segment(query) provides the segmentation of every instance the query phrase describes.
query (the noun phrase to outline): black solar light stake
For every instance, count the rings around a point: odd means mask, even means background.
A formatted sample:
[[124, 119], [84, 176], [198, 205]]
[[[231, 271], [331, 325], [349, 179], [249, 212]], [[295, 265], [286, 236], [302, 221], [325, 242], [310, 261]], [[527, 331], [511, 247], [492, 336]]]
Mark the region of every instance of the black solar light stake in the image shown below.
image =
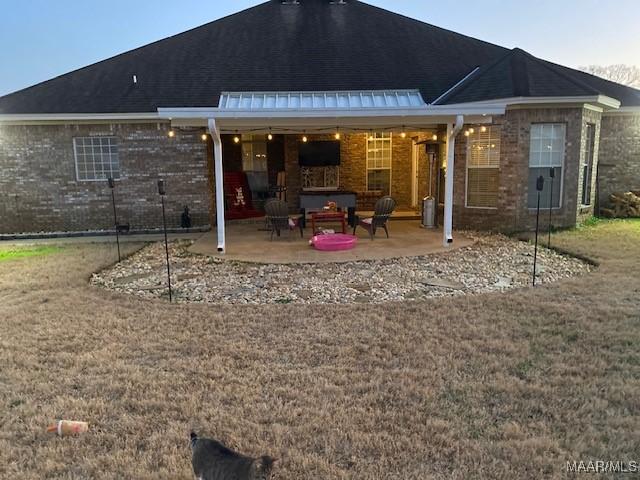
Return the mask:
[[533, 265], [533, 286], [537, 285], [536, 284], [536, 275], [537, 259], [538, 237], [539, 225], [540, 203], [540, 199], [541, 193], [544, 187], [544, 178], [541, 174], [537, 179], [536, 183], [537, 197], [536, 227], [535, 232], [534, 262]]
[[118, 256], [118, 262], [122, 261], [121, 260], [121, 256], [119, 240], [119, 233], [117, 217], [114, 189], [115, 189], [115, 182], [113, 178], [109, 176], [108, 181], [108, 185], [111, 191], [113, 211], [115, 231], [116, 231], [116, 236]]
[[172, 301], [172, 293], [170, 273], [170, 266], [168, 244], [167, 234], [166, 219], [165, 210], [164, 197], [166, 193], [165, 188], [164, 182], [161, 178], [158, 182], [158, 192], [161, 197], [162, 211], [163, 223], [164, 235], [166, 258], [167, 270], [168, 284], [169, 298], [170, 304]]
[[548, 238], [548, 249], [551, 245], [551, 235], [552, 219], [553, 197], [553, 184], [555, 175], [555, 171], [552, 166], [549, 171], [549, 175], [551, 180], [550, 187], [549, 211], [549, 215]]

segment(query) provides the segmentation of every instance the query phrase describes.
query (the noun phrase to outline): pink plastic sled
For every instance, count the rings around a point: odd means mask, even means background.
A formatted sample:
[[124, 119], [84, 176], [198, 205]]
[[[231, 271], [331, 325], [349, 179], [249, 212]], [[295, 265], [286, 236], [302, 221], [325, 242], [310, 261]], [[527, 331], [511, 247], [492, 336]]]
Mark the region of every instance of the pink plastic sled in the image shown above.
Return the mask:
[[317, 235], [312, 238], [311, 245], [316, 249], [322, 251], [336, 251], [353, 249], [357, 242], [357, 237], [347, 234], [336, 233], [336, 234]]

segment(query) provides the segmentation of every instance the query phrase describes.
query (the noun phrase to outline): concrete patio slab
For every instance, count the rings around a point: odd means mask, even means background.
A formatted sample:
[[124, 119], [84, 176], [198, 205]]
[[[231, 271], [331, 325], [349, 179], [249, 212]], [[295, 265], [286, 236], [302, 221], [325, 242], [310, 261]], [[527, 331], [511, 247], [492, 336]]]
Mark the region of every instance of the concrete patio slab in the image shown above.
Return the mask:
[[261, 225], [227, 225], [227, 252], [223, 255], [217, 254], [216, 230], [206, 233], [190, 247], [189, 252], [223, 258], [230, 260], [249, 262], [282, 264], [295, 263], [324, 263], [345, 262], [357, 260], [375, 260], [404, 257], [412, 257], [447, 251], [473, 244], [472, 240], [460, 234], [454, 235], [454, 244], [448, 247], [443, 247], [441, 230], [431, 230], [421, 228], [418, 221], [403, 221], [397, 220], [389, 223], [390, 239], [386, 238], [384, 231], [379, 231], [374, 241], [370, 240], [366, 230], [357, 229], [358, 243], [354, 249], [345, 251], [331, 252], [316, 251], [309, 244], [312, 229], [306, 228], [304, 238], [300, 238], [298, 231], [284, 232], [282, 237], [269, 241], [269, 232], [258, 230]]

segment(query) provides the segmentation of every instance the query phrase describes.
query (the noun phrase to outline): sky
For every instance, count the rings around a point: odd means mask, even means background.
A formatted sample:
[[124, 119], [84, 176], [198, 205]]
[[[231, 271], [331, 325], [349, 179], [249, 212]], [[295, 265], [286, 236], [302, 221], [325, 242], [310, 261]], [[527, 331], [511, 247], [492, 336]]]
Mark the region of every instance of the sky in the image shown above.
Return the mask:
[[[126, 51], [203, 24], [262, 2], [247, 0], [24, 0], [0, 0], [0, 96], [9, 93]], [[517, 46], [539, 57], [572, 67], [594, 64], [601, 65], [620, 63], [640, 66], [640, 0], [458, 0], [454, 2], [425, 0], [368, 0], [367, 2], [435, 25], [510, 48]]]

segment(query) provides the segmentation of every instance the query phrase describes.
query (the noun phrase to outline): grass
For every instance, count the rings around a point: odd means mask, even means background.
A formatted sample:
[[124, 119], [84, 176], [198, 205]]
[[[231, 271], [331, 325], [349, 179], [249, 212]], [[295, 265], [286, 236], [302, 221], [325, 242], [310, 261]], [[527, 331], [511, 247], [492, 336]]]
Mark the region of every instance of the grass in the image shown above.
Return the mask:
[[[637, 460], [640, 443], [640, 221], [604, 221], [590, 227], [554, 235], [553, 245], [591, 257], [600, 265], [593, 273], [545, 286], [502, 293], [377, 306], [353, 305], [302, 306], [286, 304], [257, 307], [176, 305], [109, 292], [88, 286], [90, 273], [113, 262], [115, 250], [104, 245], [69, 246], [56, 255], [44, 256], [37, 262], [3, 262], [0, 269], [0, 478], [55, 479], [192, 479], [187, 438], [192, 427], [250, 455], [268, 453], [280, 458], [276, 479], [513, 479], [566, 478], [566, 461]], [[56, 418], [88, 420], [92, 430], [81, 438], [58, 438], [45, 433], [46, 426]]]
[[53, 254], [58, 252], [62, 249], [57, 246], [40, 246], [36, 247], [28, 247], [4, 249], [0, 249], [0, 262], [5, 261], [37, 256], [41, 256]]

